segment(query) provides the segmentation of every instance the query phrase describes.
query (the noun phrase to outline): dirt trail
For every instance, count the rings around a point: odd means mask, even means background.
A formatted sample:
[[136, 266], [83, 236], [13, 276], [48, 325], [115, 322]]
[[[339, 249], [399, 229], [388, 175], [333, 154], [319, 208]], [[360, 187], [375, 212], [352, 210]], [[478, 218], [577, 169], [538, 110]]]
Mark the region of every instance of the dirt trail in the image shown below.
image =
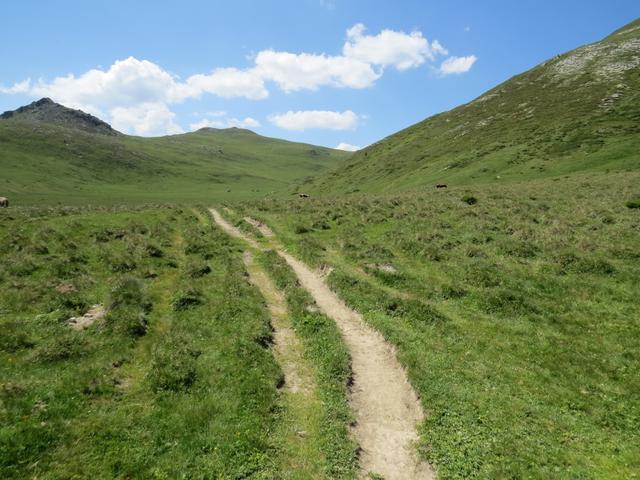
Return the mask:
[[268, 237], [274, 237], [274, 234], [272, 230], [265, 224], [257, 220], [250, 217], [244, 217], [244, 221], [248, 223], [253, 226], [260, 231], [263, 236]]
[[276, 357], [284, 373], [285, 379], [284, 388], [294, 393], [310, 394], [314, 389], [314, 384], [310, 368], [303, 356], [303, 348], [291, 325], [287, 311], [286, 301], [283, 295], [273, 284], [265, 272], [255, 264], [252, 253], [248, 251], [244, 253], [243, 260], [249, 274], [250, 282], [259, 289], [265, 299], [271, 318], [271, 323], [274, 329], [274, 338]]
[[256, 241], [249, 237], [243, 234], [239, 229], [228, 222], [220, 215], [218, 211], [214, 209], [209, 209], [216, 223], [224, 230], [229, 234], [234, 237], [241, 239], [245, 241], [254, 248], [260, 250], [264, 250]]
[[[303, 287], [311, 293], [322, 312], [335, 320], [350, 351], [354, 376], [350, 401], [357, 423], [353, 431], [362, 450], [360, 461], [362, 469], [362, 478], [367, 478], [370, 473], [381, 475], [387, 480], [435, 479], [435, 474], [429, 465], [418, 461], [414, 453], [413, 444], [418, 438], [416, 429], [424, 416], [417, 396], [407, 379], [406, 373], [397, 360], [393, 349], [380, 334], [367, 325], [359, 314], [348, 307], [331, 291], [319, 274], [283, 250], [277, 249], [278, 253], [293, 269]], [[257, 244], [223, 219], [216, 211], [211, 209], [215, 221], [230, 234], [243, 239], [253, 245]]]

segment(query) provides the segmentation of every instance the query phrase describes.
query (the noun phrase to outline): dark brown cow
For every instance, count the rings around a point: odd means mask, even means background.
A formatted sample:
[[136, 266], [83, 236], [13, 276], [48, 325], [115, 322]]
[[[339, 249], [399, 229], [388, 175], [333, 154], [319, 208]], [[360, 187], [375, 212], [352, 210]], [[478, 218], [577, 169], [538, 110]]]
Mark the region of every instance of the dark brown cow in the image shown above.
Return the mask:
[[304, 193], [300, 193], [297, 195], [301, 198], [309, 198], [309, 195]]
[[437, 183], [436, 188], [440, 189], [445, 188], [447, 188], [447, 185], [445, 184], [438, 184]]

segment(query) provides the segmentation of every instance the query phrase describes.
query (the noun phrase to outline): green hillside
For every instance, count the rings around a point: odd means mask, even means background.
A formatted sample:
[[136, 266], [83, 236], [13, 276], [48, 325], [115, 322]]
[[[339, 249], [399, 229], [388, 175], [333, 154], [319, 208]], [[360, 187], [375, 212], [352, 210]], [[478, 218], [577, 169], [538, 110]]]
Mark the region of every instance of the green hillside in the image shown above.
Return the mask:
[[96, 117], [87, 116], [79, 119], [68, 115], [71, 110], [56, 104], [57, 113], [44, 116], [33, 112], [28, 115], [16, 114], [0, 120], [0, 195], [8, 197], [18, 204], [55, 203], [108, 203], [162, 201], [190, 201], [260, 197], [270, 192], [285, 190], [292, 183], [336, 166], [348, 153], [321, 147], [264, 137], [244, 129], [203, 129], [192, 133], [156, 138], [133, 137], [109, 131], [102, 122], [95, 128]]
[[583, 171], [624, 171], [640, 169], [640, 30], [640, 20], [636, 20], [603, 40], [555, 57], [531, 70], [512, 78], [469, 103], [442, 114], [436, 115], [361, 150], [336, 170], [304, 187], [317, 192], [390, 191], [405, 190], [441, 182], [456, 184], [518, 180], [568, 174]]

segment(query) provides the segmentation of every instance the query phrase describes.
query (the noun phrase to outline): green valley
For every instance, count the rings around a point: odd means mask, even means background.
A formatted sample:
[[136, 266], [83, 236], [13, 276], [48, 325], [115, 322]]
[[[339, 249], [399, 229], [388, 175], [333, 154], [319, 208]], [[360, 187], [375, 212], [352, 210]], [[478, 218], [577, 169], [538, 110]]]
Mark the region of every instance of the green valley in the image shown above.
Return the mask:
[[[45, 98], [0, 116], [0, 473], [1, 479], [137, 478], [382, 480], [553, 479], [640, 479], [640, 20], [635, 20], [602, 40], [554, 57], [508, 80], [466, 104], [431, 117], [354, 153], [267, 137], [239, 128], [205, 128], [189, 133], [150, 138], [125, 135], [98, 118]], [[349, 42], [342, 57], [313, 56], [323, 66], [348, 63]], [[297, 76], [282, 90], [298, 99]], [[223, 75], [258, 75], [252, 70], [222, 69]], [[363, 24], [349, 30], [350, 43], [363, 34]], [[381, 77], [383, 66], [356, 61]], [[390, 42], [400, 34], [387, 30], [380, 34]]]

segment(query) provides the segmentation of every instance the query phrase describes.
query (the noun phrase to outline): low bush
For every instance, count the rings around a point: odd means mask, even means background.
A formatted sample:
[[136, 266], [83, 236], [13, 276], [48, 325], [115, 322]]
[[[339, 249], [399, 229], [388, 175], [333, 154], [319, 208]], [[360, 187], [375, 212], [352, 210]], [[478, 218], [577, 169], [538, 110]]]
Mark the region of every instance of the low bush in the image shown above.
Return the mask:
[[466, 195], [462, 197], [462, 201], [468, 204], [469, 205], [474, 205], [478, 203], [478, 202], [477, 198], [471, 195]]
[[176, 293], [172, 301], [172, 307], [174, 311], [179, 311], [188, 309], [203, 303], [203, 298], [202, 293], [198, 290], [194, 288], [186, 288], [188, 289], [181, 290]]
[[20, 350], [25, 349], [32, 348], [34, 345], [25, 331], [25, 325], [20, 322], [14, 321], [0, 325], [0, 329], [2, 333], [0, 336], [0, 350], [10, 353], [14, 353]]
[[297, 234], [303, 234], [307, 233], [311, 231], [311, 229], [304, 225], [299, 224], [294, 227], [294, 232]]
[[640, 197], [636, 197], [638, 198], [635, 198], [626, 202], [626, 206], [630, 209], [640, 209]]
[[143, 307], [145, 304], [145, 294], [144, 287], [141, 281], [132, 277], [124, 277], [118, 281], [111, 291], [109, 297], [107, 308], [112, 311], [125, 307]]
[[36, 357], [39, 361], [48, 362], [67, 360], [80, 357], [88, 353], [88, 346], [85, 339], [78, 332], [68, 331], [51, 338], [40, 347], [37, 351]]
[[196, 381], [197, 371], [197, 359], [201, 353], [189, 348], [187, 339], [177, 337], [167, 338], [165, 342], [157, 344], [153, 350], [152, 365], [147, 377], [151, 388], [154, 392], [163, 391], [171, 391], [173, 392], [188, 391]]
[[212, 272], [211, 267], [207, 263], [203, 262], [194, 261], [187, 265], [186, 269], [186, 273], [188, 277], [193, 278], [200, 278]]

